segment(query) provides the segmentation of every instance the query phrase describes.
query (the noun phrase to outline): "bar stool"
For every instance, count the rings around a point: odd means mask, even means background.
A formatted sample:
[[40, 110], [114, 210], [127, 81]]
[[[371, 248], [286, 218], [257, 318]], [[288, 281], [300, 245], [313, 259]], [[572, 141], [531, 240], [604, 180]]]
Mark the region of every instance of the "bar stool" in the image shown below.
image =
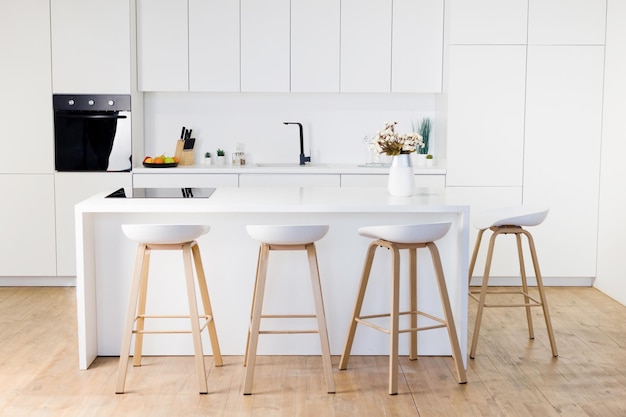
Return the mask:
[[[448, 332], [458, 383], [467, 383], [466, 373], [461, 356], [461, 351], [449, 299], [439, 252], [434, 242], [446, 235], [451, 225], [450, 221], [438, 223], [362, 227], [357, 231], [360, 235], [375, 239], [369, 246], [365, 261], [349, 330], [339, 366], [340, 371], [347, 369], [357, 324], [363, 324], [390, 335], [389, 372], [389, 394], [393, 395], [397, 394], [398, 354], [398, 343], [399, 333], [410, 333], [409, 360], [417, 360], [417, 331], [427, 330], [445, 327]], [[375, 254], [379, 246], [391, 250], [392, 260], [392, 290], [391, 313], [361, 316], [361, 310]], [[444, 314], [443, 319], [418, 310], [417, 305], [417, 250], [421, 248], [426, 248], [430, 251]], [[399, 312], [400, 274], [400, 252], [403, 248], [409, 251], [409, 273], [410, 311]], [[390, 328], [386, 329], [373, 323], [369, 320], [382, 317], [390, 317]], [[410, 315], [410, 329], [399, 329], [399, 315]], [[421, 327], [417, 326], [418, 314], [440, 324]]]
[[[548, 306], [538, 262], [533, 237], [524, 227], [540, 225], [547, 216], [549, 209], [542, 207], [515, 206], [489, 210], [477, 215], [474, 220], [474, 224], [479, 230], [469, 269], [469, 280], [471, 280], [483, 234], [488, 229], [493, 232], [490, 239], [482, 282], [480, 290], [469, 290], [469, 296], [479, 302], [470, 352], [470, 359], [475, 357], [482, 317], [484, 308], [497, 307], [522, 307], [526, 308], [526, 314], [530, 339], [534, 339], [534, 333], [530, 308], [542, 306], [549, 339], [553, 356], [558, 357], [557, 348], [549, 313]], [[514, 234], [516, 239], [521, 279], [521, 290], [489, 290], [489, 277], [496, 237], [503, 234]], [[535, 273], [540, 300], [537, 300], [529, 295], [527, 280], [522, 249], [522, 235], [526, 236], [528, 242]], [[525, 303], [519, 304], [490, 304], [486, 303], [487, 294], [522, 294]]]
[[[195, 363], [200, 394], [204, 394], [208, 392], [201, 336], [202, 329], [207, 328], [212, 349], [215, 366], [222, 366], [222, 360], [199, 248], [196, 239], [210, 230], [209, 226], [201, 225], [134, 224], [133, 224], [122, 225], [123, 233], [131, 240], [138, 242], [138, 246], [120, 355], [116, 389], [116, 394], [124, 393], [126, 376], [132, 336], [135, 333], [135, 344], [133, 360], [133, 366], [141, 366], [143, 334], [191, 333], [193, 337]], [[146, 299], [148, 283], [150, 257], [152, 250], [182, 250], [189, 311], [189, 315], [146, 315]], [[152, 331], [144, 329], [145, 320], [158, 318], [188, 318], [191, 322], [191, 330], [156, 330]], [[198, 286], [203, 306], [204, 314], [200, 315], [198, 310], [192, 262], [195, 266]]]
[[[330, 350], [319, 273], [315, 243], [327, 234], [329, 226], [325, 225], [249, 225], [246, 230], [250, 236], [261, 243], [259, 250], [254, 292], [251, 311], [251, 323], [248, 332], [246, 350], [244, 359], [245, 373], [243, 394], [251, 395], [255, 367], [259, 334], [283, 334], [318, 333], [320, 338], [323, 369], [328, 393], [335, 393], [335, 389], [331, 366]], [[262, 311], [268, 264], [270, 251], [286, 251], [303, 250], [307, 252], [316, 315], [263, 315]], [[318, 329], [313, 330], [260, 330], [260, 324], [262, 318], [317, 318]]]

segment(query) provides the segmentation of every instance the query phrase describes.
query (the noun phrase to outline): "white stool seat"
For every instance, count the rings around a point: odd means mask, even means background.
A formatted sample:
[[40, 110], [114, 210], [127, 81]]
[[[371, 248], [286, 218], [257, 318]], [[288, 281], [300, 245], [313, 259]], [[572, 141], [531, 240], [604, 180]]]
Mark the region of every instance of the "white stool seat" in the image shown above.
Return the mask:
[[210, 230], [210, 226], [204, 225], [189, 225], [167, 224], [126, 224], [121, 226], [124, 233], [129, 239], [140, 243], [163, 244], [174, 244], [188, 242], [192, 241], [205, 234]]
[[247, 233], [254, 239], [264, 243], [276, 245], [299, 245], [316, 242], [325, 236], [329, 229], [329, 225], [247, 225]]
[[544, 207], [522, 206], [516, 206], [500, 208], [485, 211], [476, 215], [474, 221], [474, 225], [479, 229], [487, 229], [491, 227], [507, 225], [518, 226], [535, 226], [540, 224], [544, 221], [548, 214], [550, 208]]
[[432, 242], [438, 240], [447, 234], [451, 226], [451, 222], [441, 222], [439, 223], [417, 224], [395, 225], [369, 226], [359, 228], [358, 233], [363, 236], [376, 239], [380, 239], [392, 242], [401, 243], [419, 243]]

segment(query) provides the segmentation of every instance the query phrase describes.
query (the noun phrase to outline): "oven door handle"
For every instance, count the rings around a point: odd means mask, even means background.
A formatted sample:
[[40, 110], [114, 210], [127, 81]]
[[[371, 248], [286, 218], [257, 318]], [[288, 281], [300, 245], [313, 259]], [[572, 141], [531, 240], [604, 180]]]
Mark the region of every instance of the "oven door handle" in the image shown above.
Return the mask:
[[99, 114], [91, 115], [83, 114], [79, 115], [71, 114], [57, 114], [57, 117], [69, 118], [90, 119], [125, 119], [128, 117], [124, 115], [113, 115]]

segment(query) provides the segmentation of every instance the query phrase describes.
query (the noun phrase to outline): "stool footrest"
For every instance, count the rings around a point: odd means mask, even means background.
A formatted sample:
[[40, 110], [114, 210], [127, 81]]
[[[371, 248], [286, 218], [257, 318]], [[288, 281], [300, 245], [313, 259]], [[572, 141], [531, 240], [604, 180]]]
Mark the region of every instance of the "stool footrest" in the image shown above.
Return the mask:
[[316, 334], [320, 332], [317, 330], [259, 330], [258, 334]]
[[[484, 303], [482, 307], [538, 307], [542, 306], [541, 301], [537, 300], [527, 293], [523, 291], [517, 290], [500, 290], [496, 291], [487, 291], [486, 294], [493, 295], [515, 294], [522, 295], [528, 298], [530, 302], [526, 303], [516, 303], [502, 304]], [[470, 291], [468, 294], [471, 298], [480, 303], [480, 301], [476, 294], [480, 294], [480, 291], [476, 290], [477, 291]]]
[[[425, 317], [442, 324], [435, 325], [402, 329], [398, 330], [399, 333], [403, 333], [428, 330], [440, 328], [445, 328], [447, 325], [446, 321], [440, 318], [421, 311], [404, 311], [399, 313], [399, 315], [406, 315], [413, 314]], [[370, 322], [368, 320], [377, 318], [390, 317], [391, 313], [382, 313], [384, 314], [379, 314], [356, 317], [354, 320], [359, 323], [365, 325], [381, 332], [389, 334], [390, 330], [388, 329]]]
[[[193, 332], [190, 330], [140, 330], [133, 329], [132, 333], [135, 334], [188, 334]], [[181, 315], [138, 315], [135, 320], [140, 318], [147, 319], [161, 319], [165, 318], [182, 319], [189, 319], [191, 316]], [[211, 315], [199, 315], [198, 318], [204, 320], [204, 323], [200, 327], [200, 333], [204, 330], [213, 319]]]

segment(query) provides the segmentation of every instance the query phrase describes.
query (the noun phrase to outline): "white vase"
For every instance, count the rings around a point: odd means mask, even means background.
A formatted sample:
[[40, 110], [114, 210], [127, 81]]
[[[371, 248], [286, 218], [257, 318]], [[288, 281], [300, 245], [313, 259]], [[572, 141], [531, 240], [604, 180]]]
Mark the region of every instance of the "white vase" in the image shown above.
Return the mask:
[[388, 192], [393, 196], [412, 196], [414, 192], [415, 186], [414, 170], [411, 163], [410, 154], [402, 154], [398, 155], [394, 155], [392, 159], [388, 180]]
[[217, 156], [217, 160], [216, 161], [217, 165], [224, 165], [225, 163], [225, 156]]
[[212, 158], [210, 157], [205, 157], [204, 160], [205, 162], [205, 166], [208, 166], [212, 165]]

